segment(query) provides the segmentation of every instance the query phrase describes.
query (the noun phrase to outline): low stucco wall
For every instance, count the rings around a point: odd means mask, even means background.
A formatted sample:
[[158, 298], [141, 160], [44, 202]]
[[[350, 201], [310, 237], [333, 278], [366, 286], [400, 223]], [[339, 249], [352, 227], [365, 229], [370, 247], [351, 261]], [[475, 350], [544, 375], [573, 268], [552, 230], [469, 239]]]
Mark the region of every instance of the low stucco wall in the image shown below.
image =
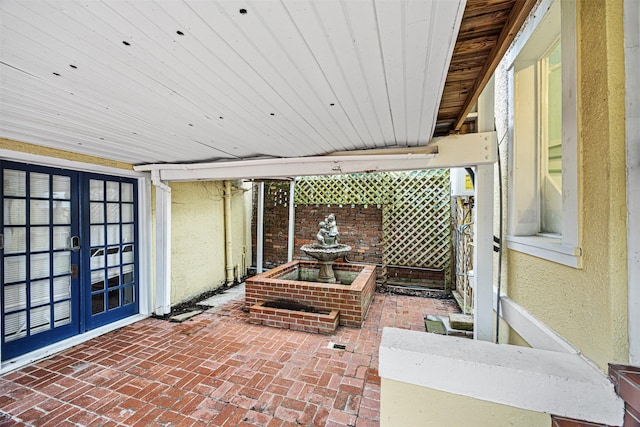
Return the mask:
[[550, 415], [498, 404], [418, 386], [383, 378], [381, 382], [381, 396], [380, 425], [390, 427], [400, 426], [407, 427], [454, 427], [458, 426], [475, 427], [484, 427], [488, 426], [499, 427], [508, 426], [547, 427], [551, 425]]
[[[172, 239], [171, 304], [175, 305], [207, 291], [217, 289], [225, 283], [226, 276], [224, 206], [224, 181], [199, 181], [197, 182], [171, 183], [172, 195], [171, 229]], [[250, 230], [251, 198], [250, 191], [233, 187], [231, 209], [233, 259], [232, 263], [240, 278], [245, 275], [247, 258], [251, 259], [251, 241]]]

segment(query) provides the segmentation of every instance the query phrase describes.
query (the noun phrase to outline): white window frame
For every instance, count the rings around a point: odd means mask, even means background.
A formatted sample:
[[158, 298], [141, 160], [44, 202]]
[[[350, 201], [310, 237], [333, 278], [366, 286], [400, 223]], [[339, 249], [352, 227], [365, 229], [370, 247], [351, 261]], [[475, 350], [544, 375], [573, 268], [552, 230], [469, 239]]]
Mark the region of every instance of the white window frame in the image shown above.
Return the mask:
[[[579, 215], [581, 202], [578, 190], [578, 171], [579, 159], [577, 122], [576, 23], [575, 0], [543, 0], [505, 56], [508, 72], [509, 161], [508, 166], [509, 192], [507, 245], [510, 249], [576, 268], [582, 268], [582, 251], [580, 245], [580, 229], [581, 219]], [[562, 236], [539, 234], [539, 170], [537, 126], [536, 84], [524, 85], [517, 100], [514, 86], [516, 70], [524, 64], [536, 62], [557, 39], [559, 31], [562, 48], [562, 183], [563, 194], [562, 217]], [[516, 128], [514, 122], [516, 109], [532, 115], [536, 120], [525, 121]], [[536, 75], [526, 76], [529, 71], [521, 71], [519, 78], [536, 79]], [[518, 135], [536, 135], [536, 138], [522, 138], [514, 143]]]

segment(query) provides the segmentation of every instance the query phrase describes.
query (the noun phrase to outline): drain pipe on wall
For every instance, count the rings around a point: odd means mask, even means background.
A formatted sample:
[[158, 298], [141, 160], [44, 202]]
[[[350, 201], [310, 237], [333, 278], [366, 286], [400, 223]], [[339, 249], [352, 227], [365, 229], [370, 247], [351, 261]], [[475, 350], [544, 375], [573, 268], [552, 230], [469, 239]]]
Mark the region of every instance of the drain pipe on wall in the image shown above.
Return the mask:
[[263, 272], [263, 244], [264, 222], [264, 182], [260, 182], [258, 186], [258, 197], [257, 228], [256, 269], [256, 273], [259, 274]]
[[232, 196], [231, 181], [225, 179], [224, 184], [224, 214], [225, 236], [225, 265], [226, 275], [225, 286], [235, 283], [234, 272], [232, 244], [231, 207], [231, 198]]
[[160, 170], [151, 170], [151, 176], [152, 182], [156, 189], [156, 258], [155, 262], [156, 274], [156, 281], [154, 311], [157, 315], [164, 315], [170, 313], [171, 309], [171, 187], [160, 180]]
[[295, 182], [293, 179], [290, 183], [289, 205], [288, 230], [288, 257], [287, 261], [290, 262], [293, 260], [294, 250], [294, 244], [295, 222], [295, 210], [294, 206], [295, 190]]

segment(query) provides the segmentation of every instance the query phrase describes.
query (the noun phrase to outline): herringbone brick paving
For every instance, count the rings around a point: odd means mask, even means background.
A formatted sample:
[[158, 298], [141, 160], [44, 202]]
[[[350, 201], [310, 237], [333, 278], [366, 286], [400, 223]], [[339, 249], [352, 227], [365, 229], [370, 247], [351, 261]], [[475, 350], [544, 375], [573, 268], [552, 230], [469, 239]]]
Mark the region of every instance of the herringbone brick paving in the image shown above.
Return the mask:
[[[387, 326], [424, 331], [423, 315], [457, 312], [457, 307], [451, 301], [376, 293], [362, 329], [339, 327], [333, 337], [248, 324], [248, 313], [242, 311], [243, 300], [239, 299], [210, 310], [182, 324], [150, 318], [94, 339], [0, 378], [0, 425], [67, 426], [352, 426], [379, 426], [380, 404], [380, 379], [378, 375], [378, 348], [383, 327]], [[346, 350], [329, 349], [329, 341], [346, 345]]]

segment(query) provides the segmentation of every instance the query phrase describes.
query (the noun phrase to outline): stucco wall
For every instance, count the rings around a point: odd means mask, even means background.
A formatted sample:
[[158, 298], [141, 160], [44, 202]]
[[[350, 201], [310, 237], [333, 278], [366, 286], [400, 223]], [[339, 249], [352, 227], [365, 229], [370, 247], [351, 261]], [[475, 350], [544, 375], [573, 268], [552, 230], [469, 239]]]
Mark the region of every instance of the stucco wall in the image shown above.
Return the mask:
[[380, 426], [426, 427], [457, 426], [476, 427], [497, 426], [504, 427], [508, 426], [547, 427], [551, 425], [550, 415], [529, 411], [458, 395], [387, 379], [382, 379], [381, 390]]
[[628, 356], [627, 312], [625, 160], [624, 107], [623, 0], [577, 1], [578, 107], [579, 150], [581, 157], [578, 168], [578, 176], [582, 207], [579, 211], [582, 224], [581, 245], [583, 252], [583, 269], [575, 269], [527, 255], [513, 250], [507, 251], [507, 287], [509, 296], [565, 338], [604, 371], [610, 362], [626, 363]]
[[[171, 225], [172, 241], [171, 304], [175, 305], [207, 291], [213, 290], [223, 285], [226, 277], [224, 207], [224, 186], [222, 181], [199, 181], [197, 182], [171, 183], [172, 195], [172, 218]], [[251, 193], [240, 188], [232, 187], [232, 204], [231, 209], [233, 258], [232, 265], [241, 270], [244, 252], [251, 259], [250, 227]], [[244, 276], [244, 272], [240, 270], [239, 277]]]

